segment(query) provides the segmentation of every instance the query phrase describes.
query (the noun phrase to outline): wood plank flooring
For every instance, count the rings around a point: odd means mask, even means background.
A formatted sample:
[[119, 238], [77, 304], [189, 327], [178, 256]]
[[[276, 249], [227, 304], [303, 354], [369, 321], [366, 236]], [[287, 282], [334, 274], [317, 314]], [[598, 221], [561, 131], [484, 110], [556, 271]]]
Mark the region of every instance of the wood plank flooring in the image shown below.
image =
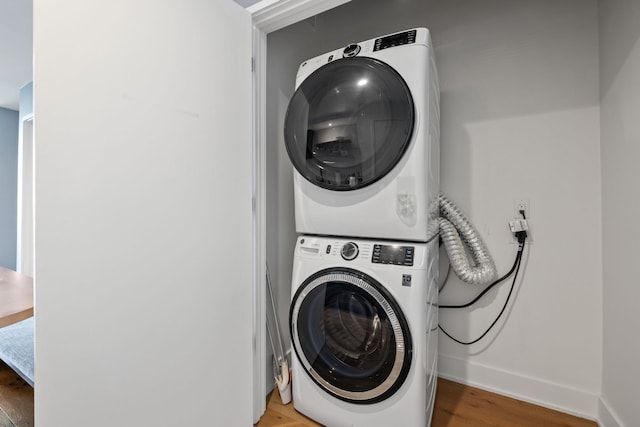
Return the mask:
[[[598, 427], [595, 422], [587, 420], [457, 383], [439, 378], [432, 427]], [[34, 427], [33, 389], [0, 360], [0, 427]], [[278, 392], [273, 392], [269, 398], [267, 411], [256, 427], [316, 427], [321, 425], [296, 412], [292, 404], [282, 405]]]
[[[439, 378], [433, 418], [431, 427], [597, 427], [597, 423], [556, 411], [443, 379]], [[320, 425], [296, 412], [292, 404], [282, 405], [278, 392], [272, 392], [269, 398], [266, 413], [255, 427], [315, 427]], [[402, 425], [400, 420], [398, 426]]]
[[33, 402], [34, 396], [34, 389], [28, 384], [10, 368], [4, 362], [0, 361], [0, 427], [34, 427], [34, 406]]

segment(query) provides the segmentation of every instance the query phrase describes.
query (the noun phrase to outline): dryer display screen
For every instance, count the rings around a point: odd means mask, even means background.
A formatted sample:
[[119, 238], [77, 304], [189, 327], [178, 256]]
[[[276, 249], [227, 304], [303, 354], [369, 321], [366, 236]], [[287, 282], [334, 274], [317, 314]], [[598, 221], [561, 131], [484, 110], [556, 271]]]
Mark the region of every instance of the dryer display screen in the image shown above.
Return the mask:
[[372, 259], [372, 263], [389, 264], [398, 265], [413, 266], [414, 248], [413, 246], [385, 245], [375, 244], [373, 252]]
[[396, 46], [415, 43], [416, 35], [416, 30], [405, 32], [392, 35], [377, 39], [376, 39], [374, 47], [374, 51], [376, 51]]

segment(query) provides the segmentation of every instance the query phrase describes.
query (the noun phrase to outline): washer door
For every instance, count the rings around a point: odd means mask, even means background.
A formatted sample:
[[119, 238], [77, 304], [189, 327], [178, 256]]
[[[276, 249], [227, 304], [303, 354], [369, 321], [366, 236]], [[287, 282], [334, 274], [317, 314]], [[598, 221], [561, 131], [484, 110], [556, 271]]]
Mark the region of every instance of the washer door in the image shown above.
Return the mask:
[[310, 377], [329, 394], [347, 402], [367, 404], [381, 401], [393, 395], [405, 381], [409, 371], [412, 355], [411, 339], [407, 323], [397, 303], [379, 282], [363, 273], [348, 268], [334, 268], [321, 271], [308, 278], [297, 291], [292, 301], [290, 313], [290, 331], [296, 355]]
[[291, 99], [286, 116], [284, 133], [287, 152], [294, 166], [301, 175], [313, 184], [330, 190], [343, 191], [359, 189], [375, 182], [390, 172], [403, 156], [410, 142], [414, 125], [414, 104], [408, 87], [400, 75], [390, 66], [375, 59], [364, 57], [355, 57], [336, 60], [321, 67], [304, 80]]

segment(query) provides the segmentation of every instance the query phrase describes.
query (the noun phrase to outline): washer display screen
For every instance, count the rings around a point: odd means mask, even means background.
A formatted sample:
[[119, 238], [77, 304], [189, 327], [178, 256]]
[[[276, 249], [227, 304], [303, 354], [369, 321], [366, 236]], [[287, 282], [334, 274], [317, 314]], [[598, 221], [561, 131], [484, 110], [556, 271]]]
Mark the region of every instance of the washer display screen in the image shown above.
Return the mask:
[[412, 266], [413, 264], [414, 252], [415, 250], [413, 246], [385, 245], [375, 244], [372, 256], [372, 263]]

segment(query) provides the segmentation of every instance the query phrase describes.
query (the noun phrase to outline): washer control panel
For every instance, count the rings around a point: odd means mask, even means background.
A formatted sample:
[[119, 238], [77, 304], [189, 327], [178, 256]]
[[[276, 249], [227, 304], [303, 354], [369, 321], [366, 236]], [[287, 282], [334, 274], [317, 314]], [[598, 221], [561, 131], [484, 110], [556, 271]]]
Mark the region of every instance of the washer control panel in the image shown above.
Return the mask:
[[383, 271], [393, 267], [407, 269], [424, 268], [427, 257], [427, 244], [415, 242], [388, 241], [380, 240], [350, 239], [336, 237], [300, 236], [296, 245], [295, 256], [324, 263], [328, 265], [359, 266], [371, 266], [383, 267]]
[[415, 248], [412, 246], [386, 245], [380, 244], [375, 244], [373, 248], [372, 263], [413, 266]]

